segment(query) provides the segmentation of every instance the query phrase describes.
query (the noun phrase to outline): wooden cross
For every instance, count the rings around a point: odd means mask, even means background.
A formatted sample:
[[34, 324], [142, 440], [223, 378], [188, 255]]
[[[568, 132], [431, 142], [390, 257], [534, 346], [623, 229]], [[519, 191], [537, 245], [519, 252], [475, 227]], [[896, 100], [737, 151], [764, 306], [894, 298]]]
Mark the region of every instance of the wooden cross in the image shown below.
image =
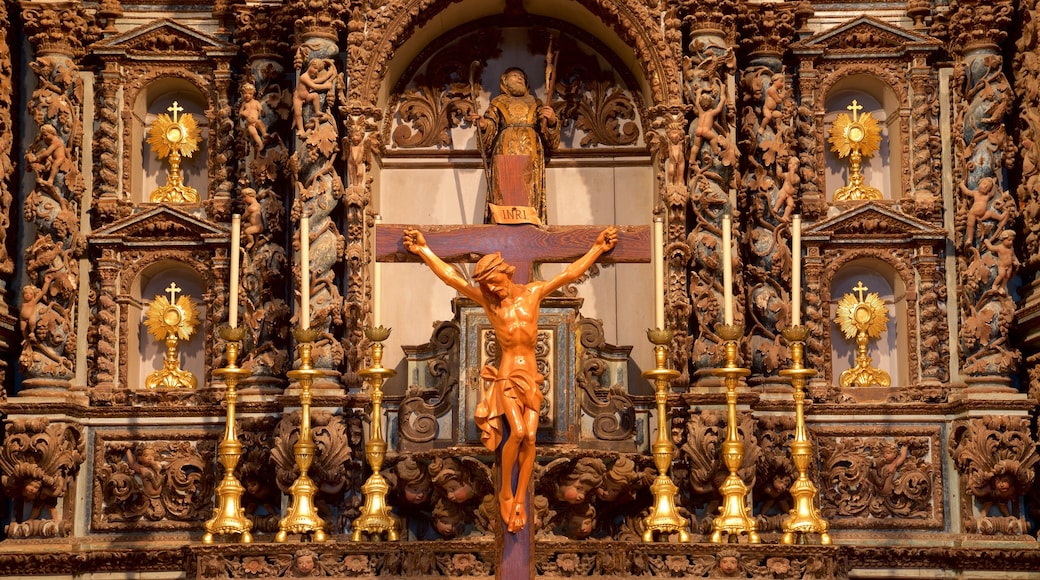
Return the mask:
[[[603, 230], [604, 226], [537, 226], [528, 224], [508, 225], [478, 225], [420, 226], [380, 224], [376, 226], [376, 260], [383, 262], [422, 262], [421, 258], [407, 251], [403, 244], [403, 231], [414, 227], [421, 231], [429, 248], [447, 263], [473, 263], [486, 253], [500, 252], [507, 263], [516, 267], [513, 277], [514, 283], [524, 284], [530, 281], [537, 263], [569, 263], [585, 254]], [[533, 519], [529, 512], [528, 525], [518, 534], [499, 532], [497, 540], [501, 559], [497, 563], [496, 576], [497, 580], [529, 580], [534, 578]], [[618, 227], [618, 242], [611, 252], [600, 256], [596, 263], [644, 263], [650, 261], [650, 226], [645, 226]], [[509, 205], [523, 206], [529, 203], [521, 167], [530, 160], [508, 159], [506, 164], [496, 165], [503, 201]], [[516, 470], [510, 478], [503, 473], [499, 481], [515, 483]], [[501, 469], [500, 449], [496, 456], [496, 469]]]
[[[542, 263], [569, 263], [585, 254], [595, 241], [604, 226], [471, 225], [421, 226], [382, 224], [376, 227], [376, 260], [383, 262], [421, 262], [421, 258], [407, 251], [403, 244], [403, 230], [415, 227], [422, 232], [430, 249], [448, 263], [474, 263], [487, 253], [501, 252], [503, 259], [517, 268], [512, 278], [515, 284], [524, 284], [531, 281], [536, 265]], [[600, 257], [596, 263], [646, 263], [650, 261], [650, 226], [624, 226], [618, 228], [618, 243], [612, 251]], [[496, 173], [504, 203], [511, 205], [526, 205], [528, 193], [522, 168], [531, 161], [526, 157], [509, 155], [496, 160]]]

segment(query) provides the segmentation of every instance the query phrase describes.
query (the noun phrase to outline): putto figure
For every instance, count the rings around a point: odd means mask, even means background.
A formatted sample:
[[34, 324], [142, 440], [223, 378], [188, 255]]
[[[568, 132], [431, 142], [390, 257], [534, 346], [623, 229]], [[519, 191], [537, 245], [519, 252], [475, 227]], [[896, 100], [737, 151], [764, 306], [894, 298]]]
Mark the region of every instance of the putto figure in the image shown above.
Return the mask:
[[[545, 170], [547, 153], [558, 147], [560, 140], [560, 125], [554, 109], [530, 94], [527, 76], [523, 70], [514, 67], [506, 70], [501, 76], [500, 87], [501, 94], [492, 99], [482, 118], [475, 115], [470, 119], [478, 125], [480, 138], [490, 160], [488, 203], [502, 205], [504, 201], [497, 173], [501, 171], [499, 156], [513, 155], [526, 156], [530, 161], [524, 174], [524, 186], [528, 194], [528, 206], [535, 208], [542, 224], [547, 223], [547, 215], [545, 191]], [[485, 223], [492, 223], [492, 212], [488, 206], [485, 216]]]
[[[496, 451], [501, 443], [501, 457], [498, 499], [501, 516], [507, 530], [514, 534], [525, 528], [527, 490], [533, 473], [536, 433], [543, 396], [540, 387], [545, 378], [538, 372], [535, 351], [538, 332], [539, 311], [542, 300], [558, 289], [578, 279], [600, 256], [614, 248], [618, 240], [617, 228], [606, 227], [588, 251], [551, 280], [517, 284], [511, 280], [515, 267], [506, 263], [499, 253], [485, 255], [477, 263], [472, 276], [477, 285], [471, 285], [451, 266], [439, 258], [427, 245], [422, 233], [413, 229], [405, 229], [403, 242], [406, 249], [420, 257], [443, 282], [483, 307], [494, 330], [501, 355], [499, 368], [487, 366], [480, 373], [486, 384], [482, 400], [475, 411], [475, 420], [482, 433], [482, 441], [489, 450]], [[515, 489], [508, 484], [515, 467], [518, 473]], [[503, 442], [503, 433], [508, 425], [508, 437]]]

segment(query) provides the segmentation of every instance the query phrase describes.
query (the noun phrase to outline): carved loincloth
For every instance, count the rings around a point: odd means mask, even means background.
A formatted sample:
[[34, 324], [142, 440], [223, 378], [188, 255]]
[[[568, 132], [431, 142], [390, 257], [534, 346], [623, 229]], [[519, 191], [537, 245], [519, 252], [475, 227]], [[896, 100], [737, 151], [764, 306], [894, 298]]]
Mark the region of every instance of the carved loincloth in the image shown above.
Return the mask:
[[486, 382], [482, 398], [475, 410], [475, 421], [481, 432], [481, 441], [491, 451], [496, 451], [503, 437], [502, 420], [508, 420], [501, 417], [510, 406], [521, 406], [521, 417], [529, 409], [539, 412], [544, 396], [540, 388], [545, 376], [521, 369], [515, 369], [508, 377], [500, 378], [495, 367], [488, 365], [482, 368], [480, 377]]

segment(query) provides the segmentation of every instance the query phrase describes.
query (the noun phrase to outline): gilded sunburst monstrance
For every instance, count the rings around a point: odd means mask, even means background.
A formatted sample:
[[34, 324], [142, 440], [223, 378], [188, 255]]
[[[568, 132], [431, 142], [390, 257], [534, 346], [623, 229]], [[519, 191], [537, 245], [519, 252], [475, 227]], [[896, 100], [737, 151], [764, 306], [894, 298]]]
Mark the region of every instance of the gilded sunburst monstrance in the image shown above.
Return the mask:
[[881, 130], [877, 120], [868, 112], [858, 114], [863, 107], [855, 100], [846, 108], [852, 112], [852, 117], [844, 113], [839, 114], [831, 128], [830, 142], [833, 150], [841, 158], [850, 157], [849, 183], [835, 191], [834, 201], [849, 201], [882, 199], [882, 193], [878, 189], [864, 184], [861, 169], [862, 160], [871, 156], [878, 151], [881, 138]]
[[859, 293], [859, 298], [850, 293], [845, 294], [839, 302], [835, 321], [847, 338], [856, 340], [857, 350], [854, 367], [843, 372], [840, 376], [840, 384], [843, 389], [853, 386], [864, 387], [874, 386], [889, 387], [891, 383], [890, 375], [883, 370], [872, 368], [872, 361], [867, 352], [868, 340], [879, 338], [886, 328], [888, 321], [887, 308], [876, 292], [863, 296], [867, 289], [861, 281], [853, 290]]
[[189, 113], [178, 115], [183, 110], [176, 101], [167, 110], [171, 112], [172, 116], [163, 113], [158, 115], [149, 132], [148, 143], [161, 160], [169, 157], [170, 167], [167, 183], [153, 191], [150, 196], [150, 203], [199, 203], [199, 195], [195, 189], [184, 184], [180, 169], [181, 157], [190, 158], [197, 149], [200, 138], [200, 132], [194, 117]]
[[194, 333], [199, 321], [198, 312], [190, 298], [186, 295], [176, 296], [181, 290], [174, 282], [166, 290], [170, 295], [169, 299], [165, 296], [156, 296], [149, 307], [145, 323], [148, 330], [158, 340], [164, 341], [167, 347], [162, 369], [152, 372], [146, 379], [147, 389], [164, 388], [196, 388], [198, 379], [189, 371], [180, 369], [177, 348], [179, 340], [188, 340]]

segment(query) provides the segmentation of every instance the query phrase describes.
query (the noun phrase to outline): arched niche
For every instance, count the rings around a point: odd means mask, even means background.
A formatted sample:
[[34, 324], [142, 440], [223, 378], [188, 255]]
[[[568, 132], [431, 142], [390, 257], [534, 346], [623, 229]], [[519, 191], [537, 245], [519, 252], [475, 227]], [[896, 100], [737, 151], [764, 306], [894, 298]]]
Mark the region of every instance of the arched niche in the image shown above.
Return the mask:
[[[551, 35], [554, 49], [560, 51], [556, 96], [553, 103], [563, 124], [560, 146], [547, 165], [546, 186], [550, 225], [648, 225], [652, 215], [654, 178], [645, 138], [647, 128], [646, 83], [639, 71], [630, 68], [631, 59], [615, 53], [609, 44], [570, 22], [530, 15], [522, 19], [491, 15], [425, 37], [428, 44], [420, 50], [412, 46], [394, 55], [415, 54], [411, 63], [388, 65], [388, 70], [401, 71], [391, 85], [382, 131], [385, 147], [372, 196], [385, 222], [433, 225], [482, 224], [487, 187], [474, 125], [463, 118], [473, 107], [469, 79], [471, 68], [480, 89], [476, 105], [481, 114], [500, 92], [500, 77], [507, 68], [518, 67], [525, 71], [532, 94], [545, 101], [545, 55]], [[584, 315], [602, 320], [611, 344], [645, 344], [646, 319], [652, 317], [653, 299], [644, 281], [652, 277], [649, 264], [622, 264], [606, 269], [579, 289]], [[383, 267], [381, 293], [384, 321], [399, 329], [386, 342], [390, 353], [400, 344], [420, 344], [429, 340], [429, 327], [404, 323], [413, 320], [443, 320], [450, 317], [454, 291], [440, 283], [423, 265], [401, 264]], [[418, 311], [413, 298], [418, 279], [427, 299]], [[641, 348], [635, 355], [641, 365], [650, 366], [650, 351]], [[560, 268], [547, 264], [540, 270], [543, 277], [551, 276]]]
[[900, 127], [899, 96], [881, 79], [873, 75], [857, 73], [842, 78], [830, 86], [825, 97], [824, 134], [826, 139], [825, 150], [826, 171], [825, 184], [827, 199], [831, 201], [836, 190], [848, 184], [849, 168], [849, 158], [840, 158], [832, 148], [830, 140], [830, 131], [837, 117], [843, 113], [852, 117], [852, 113], [848, 108], [854, 100], [860, 107], [858, 114], [870, 113], [877, 121], [881, 130], [881, 139], [878, 152], [861, 162], [861, 172], [865, 185], [878, 189], [885, 200], [899, 200], [902, 196], [902, 132]]
[[131, 301], [128, 308], [128, 334], [129, 352], [137, 354], [129, 356], [128, 365], [129, 389], [142, 390], [149, 374], [163, 367], [166, 350], [165, 343], [150, 333], [145, 323], [149, 307], [158, 296], [165, 296], [168, 301], [171, 295], [168, 290], [174, 283], [179, 290], [175, 296], [190, 296], [198, 314], [198, 324], [189, 340], [179, 342], [177, 348], [181, 369], [193, 373], [200, 388], [206, 379], [205, 364], [206, 308], [203, 300], [204, 282], [196, 271], [187, 265], [176, 261], [164, 260], [146, 267], [133, 282]]
[[170, 109], [175, 101], [181, 110], [177, 115], [192, 114], [199, 129], [198, 148], [190, 158], [181, 158], [180, 169], [184, 184], [193, 188], [198, 192], [200, 202], [208, 197], [208, 122], [205, 112], [208, 107], [207, 100], [202, 91], [189, 81], [180, 78], [162, 77], [151, 82], [138, 94], [133, 106], [131, 161], [131, 199], [135, 204], [148, 203], [151, 193], [166, 183], [170, 166], [168, 158], [161, 160], [148, 142], [149, 132], [160, 114], [164, 113], [172, 117]]
[[872, 361], [871, 367], [889, 373], [892, 388], [910, 385], [909, 359], [910, 345], [907, 319], [908, 313], [906, 285], [893, 267], [884, 261], [874, 258], [861, 258], [849, 262], [834, 274], [830, 284], [831, 302], [831, 379], [834, 386], [839, 387], [842, 372], [853, 367], [856, 363], [857, 344], [855, 338], [847, 339], [835, 321], [839, 303], [845, 295], [850, 294], [858, 299], [860, 294], [857, 290], [861, 282], [866, 289], [862, 294], [863, 298], [874, 292], [886, 307], [888, 318], [885, 330], [878, 339], [870, 339], [867, 352]]

